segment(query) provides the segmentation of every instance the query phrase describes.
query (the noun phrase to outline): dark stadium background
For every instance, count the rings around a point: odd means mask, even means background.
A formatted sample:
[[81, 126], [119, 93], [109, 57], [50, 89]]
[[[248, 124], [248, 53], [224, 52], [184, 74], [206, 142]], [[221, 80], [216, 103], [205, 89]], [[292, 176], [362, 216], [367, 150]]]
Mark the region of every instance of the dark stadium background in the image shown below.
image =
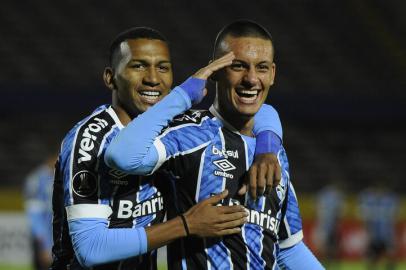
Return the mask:
[[[405, 177], [406, 127], [406, 1], [330, 0], [319, 1], [309, 0], [278, 1], [274, 0], [242, 1], [173, 1], [169, 0], [145, 1], [42, 1], [2, 1], [0, 8], [0, 173], [2, 190], [8, 191], [19, 190], [27, 173], [42, 161], [46, 153], [54, 149], [71, 126], [100, 104], [110, 102], [110, 93], [102, 83], [102, 71], [106, 64], [109, 43], [117, 33], [132, 26], [150, 26], [159, 30], [169, 39], [174, 67], [175, 83], [179, 83], [209, 61], [215, 35], [222, 26], [236, 19], [245, 18], [254, 20], [264, 25], [272, 33], [276, 50], [277, 77], [275, 86], [271, 89], [269, 102], [278, 109], [283, 124], [285, 145], [289, 155], [292, 178], [298, 192], [307, 198], [331, 181], [342, 182], [347, 192], [353, 195], [372, 183], [381, 182], [396, 191], [403, 199], [406, 191]], [[209, 104], [212, 94], [204, 103]]]

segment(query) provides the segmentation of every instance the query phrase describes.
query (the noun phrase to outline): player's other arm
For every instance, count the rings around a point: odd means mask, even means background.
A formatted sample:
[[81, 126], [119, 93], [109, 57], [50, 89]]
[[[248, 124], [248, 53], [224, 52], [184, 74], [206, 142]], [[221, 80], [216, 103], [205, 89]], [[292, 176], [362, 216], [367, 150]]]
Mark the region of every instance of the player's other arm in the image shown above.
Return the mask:
[[111, 211], [107, 205], [76, 205], [73, 207], [67, 207], [69, 230], [73, 246], [77, 259], [82, 266], [89, 267], [141, 255], [151, 250], [165, 245], [176, 239], [190, 235], [202, 237], [218, 237], [241, 232], [240, 226], [246, 222], [247, 213], [242, 206], [217, 206], [217, 203], [226, 197], [229, 192], [226, 191], [203, 201], [194, 206], [183, 215], [183, 218], [179, 216], [166, 222], [148, 227], [130, 228], [108, 228], [108, 218], [106, 217]]
[[239, 190], [239, 194], [243, 194], [248, 190], [252, 198], [255, 198], [264, 194], [269, 194], [274, 186], [278, 185], [281, 179], [281, 172], [277, 157], [277, 154], [282, 145], [282, 135], [283, 137], [282, 127], [278, 113], [271, 105], [263, 104], [255, 116], [254, 126], [253, 131], [256, 138], [256, 145], [254, 161], [250, 168], [242, 188]]
[[[280, 251], [277, 257], [277, 262], [281, 269], [292, 269], [315, 270], [325, 269], [303, 241], [302, 224], [299, 207], [294, 188], [290, 181], [288, 188], [285, 215], [279, 229], [279, 243]], [[286, 155], [282, 154], [281, 157], [284, 169], [287, 170], [288, 163]], [[287, 171], [283, 173], [286, 175]]]

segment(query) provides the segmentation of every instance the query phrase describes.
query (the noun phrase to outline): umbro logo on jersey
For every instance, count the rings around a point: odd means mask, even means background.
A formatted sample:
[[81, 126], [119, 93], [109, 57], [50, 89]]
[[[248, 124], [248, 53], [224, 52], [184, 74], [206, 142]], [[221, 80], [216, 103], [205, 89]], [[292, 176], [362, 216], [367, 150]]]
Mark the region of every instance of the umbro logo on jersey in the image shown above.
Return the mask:
[[82, 134], [82, 137], [80, 141], [80, 145], [79, 152], [80, 156], [78, 160], [79, 165], [81, 162], [85, 161], [89, 161], [93, 158], [92, 157], [89, 153], [95, 146], [95, 142], [97, 138], [96, 135], [103, 129], [108, 126], [108, 124], [106, 120], [95, 117], [93, 122], [89, 123], [87, 127], [85, 129]]
[[220, 159], [222, 160], [217, 160], [212, 163], [214, 164], [223, 171], [225, 172], [236, 169], [236, 168], [231, 162], [226, 159]]
[[128, 175], [127, 173], [121, 171], [116, 169], [113, 169], [109, 171], [109, 175], [110, 175], [117, 179], [120, 179]]
[[228, 178], [233, 179], [234, 177], [234, 175], [230, 173], [226, 173], [229, 171], [236, 169], [236, 168], [231, 162], [226, 159], [221, 159], [213, 162], [213, 164], [217, 166], [221, 171], [216, 170], [214, 171], [214, 175]]
[[213, 144], [212, 151], [212, 152], [214, 155], [218, 155], [222, 157], [226, 158], [230, 157], [238, 159], [239, 158], [238, 151], [238, 150], [233, 151], [231, 150], [220, 149], [216, 148]]

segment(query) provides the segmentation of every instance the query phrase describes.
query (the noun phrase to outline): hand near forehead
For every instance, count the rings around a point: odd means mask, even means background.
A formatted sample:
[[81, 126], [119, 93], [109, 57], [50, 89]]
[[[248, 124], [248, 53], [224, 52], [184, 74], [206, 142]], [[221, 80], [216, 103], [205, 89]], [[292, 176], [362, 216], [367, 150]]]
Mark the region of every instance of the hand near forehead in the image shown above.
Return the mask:
[[220, 58], [217, 59], [208, 64], [207, 66], [197, 71], [193, 76], [194, 77], [200, 79], [207, 80], [214, 72], [219, 70], [227, 66], [231, 65], [233, 60], [234, 60], [235, 56], [233, 52], [230, 52]]

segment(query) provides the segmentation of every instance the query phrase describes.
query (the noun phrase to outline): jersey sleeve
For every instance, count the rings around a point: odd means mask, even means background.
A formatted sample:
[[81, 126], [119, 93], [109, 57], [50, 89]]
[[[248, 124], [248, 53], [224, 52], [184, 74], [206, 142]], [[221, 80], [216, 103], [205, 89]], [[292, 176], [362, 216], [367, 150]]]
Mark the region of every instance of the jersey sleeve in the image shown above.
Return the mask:
[[[141, 175], [151, 174], [160, 167], [167, 158], [165, 147], [160, 140], [156, 140], [166, 126], [178, 115], [188, 110], [191, 106], [191, 100], [188, 93], [180, 87], [176, 87], [173, 91], [162, 100], [130, 122], [126, 127], [122, 129], [107, 148], [105, 156], [105, 162], [111, 167], [127, 173]], [[184, 87], [188, 87], [188, 83], [186, 86], [182, 85]]]
[[289, 166], [288, 159], [285, 151], [283, 147], [279, 154], [279, 157], [281, 168], [282, 177], [289, 179], [289, 187], [286, 199], [286, 205], [285, 214], [282, 220], [280, 225], [278, 234], [279, 240], [279, 245], [281, 249], [288, 248], [293, 246], [303, 240], [302, 221], [299, 206], [294, 187], [290, 179]]
[[[147, 237], [144, 227], [128, 228], [116, 228], [112, 229], [108, 228], [108, 223], [107, 219], [101, 218], [77, 218], [73, 219], [70, 217], [68, 222], [69, 226], [69, 231], [72, 241], [72, 246], [75, 251], [76, 257], [82, 266], [89, 267], [114, 261], [125, 259], [143, 254], [147, 252]], [[68, 212], [68, 216], [73, 213]]]
[[260, 109], [255, 116], [254, 121], [254, 126], [253, 131], [257, 139], [257, 142], [255, 151], [255, 155], [266, 153], [270, 153], [277, 154], [282, 144], [282, 138], [283, 136], [282, 127], [279, 116], [277, 112], [272, 106], [267, 104], [263, 104]]
[[277, 262], [280, 269], [285, 269], [290, 270], [290, 269], [313, 270], [320, 270], [325, 269], [314, 255], [306, 245], [301, 241], [300, 241], [292, 247], [284, 249], [281, 249], [277, 257]]

